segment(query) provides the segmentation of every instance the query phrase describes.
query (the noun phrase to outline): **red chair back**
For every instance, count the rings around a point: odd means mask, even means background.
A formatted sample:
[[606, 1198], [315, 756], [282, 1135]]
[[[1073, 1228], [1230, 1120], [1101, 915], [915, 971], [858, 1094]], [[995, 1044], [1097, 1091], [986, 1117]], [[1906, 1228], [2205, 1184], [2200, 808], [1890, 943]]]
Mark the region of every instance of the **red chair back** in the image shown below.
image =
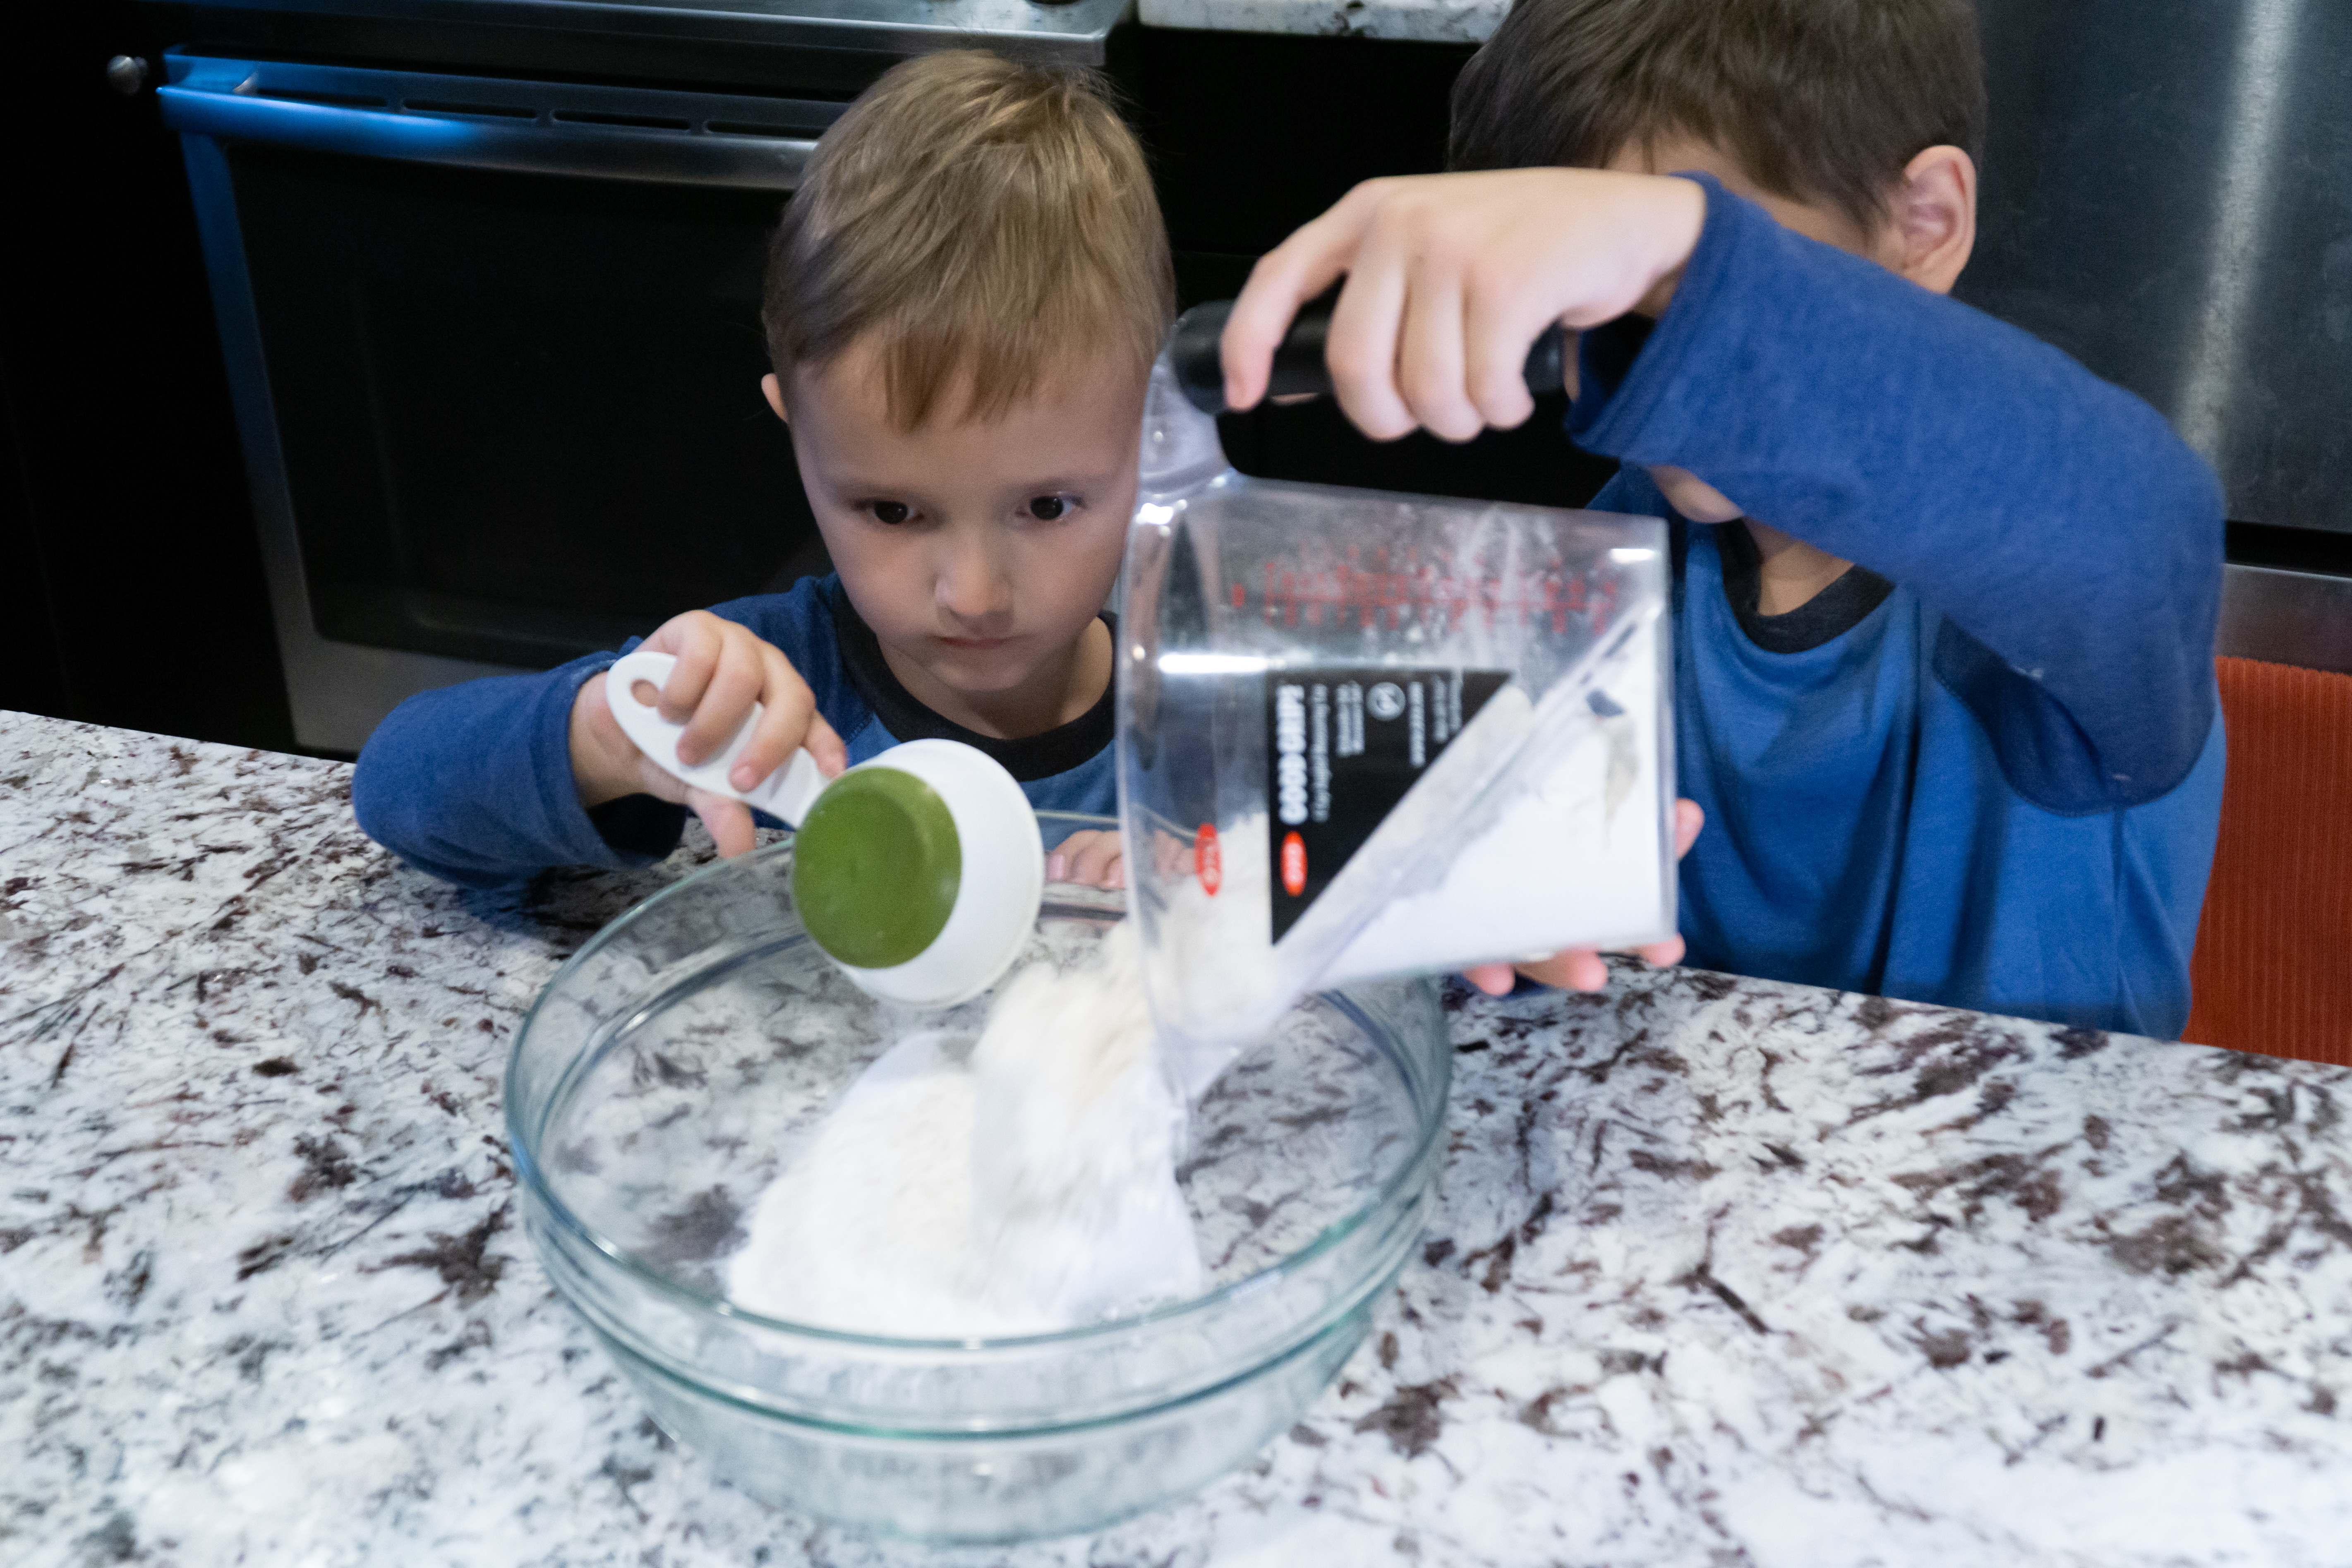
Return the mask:
[[2192, 959], [2193, 1007], [2183, 1037], [2196, 1043], [2352, 1066], [2352, 676], [2226, 657], [2216, 659], [2230, 753], [2216, 856]]

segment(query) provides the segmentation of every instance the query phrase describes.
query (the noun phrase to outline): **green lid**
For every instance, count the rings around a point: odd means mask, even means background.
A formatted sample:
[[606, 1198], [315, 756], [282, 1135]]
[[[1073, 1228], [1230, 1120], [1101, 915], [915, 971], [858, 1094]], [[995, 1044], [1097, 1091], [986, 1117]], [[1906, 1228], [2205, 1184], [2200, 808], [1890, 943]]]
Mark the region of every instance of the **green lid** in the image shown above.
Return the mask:
[[798, 828], [791, 883], [797, 910], [814, 942], [836, 961], [858, 968], [885, 969], [909, 961], [925, 950], [945, 927], [960, 888], [962, 857], [953, 817], [942, 797], [924, 780], [894, 767], [865, 767], [845, 774], [824, 789]]

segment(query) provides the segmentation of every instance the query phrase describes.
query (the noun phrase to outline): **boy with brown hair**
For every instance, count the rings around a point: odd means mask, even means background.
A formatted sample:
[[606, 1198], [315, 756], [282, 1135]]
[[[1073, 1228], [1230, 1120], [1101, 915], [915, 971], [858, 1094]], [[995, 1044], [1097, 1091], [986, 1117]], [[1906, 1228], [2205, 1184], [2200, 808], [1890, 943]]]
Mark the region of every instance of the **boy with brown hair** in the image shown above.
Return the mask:
[[[1328, 351], [1342, 406], [1375, 437], [1423, 427], [1456, 440], [1529, 416], [1520, 369], [1533, 338], [1555, 321], [1580, 331], [1570, 434], [1624, 465], [1593, 506], [1668, 518], [1676, 553], [1676, 758], [1681, 785], [1707, 823], [1681, 868], [1682, 930], [1691, 962], [1717, 969], [2173, 1038], [2189, 1010], [2188, 964], [2217, 827], [2224, 753], [2212, 665], [2222, 520], [2215, 479], [2151, 409], [2036, 340], [1945, 298], [1970, 254], [1985, 91], [1970, 0], [1520, 0], [1456, 85], [1451, 174], [1366, 184], [1260, 262], [1223, 339], [1229, 405], [1251, 405], [1294, 310], [1345, 275]], [[1537, 978], [1591, 989], [1606, 972], [1583, 952], [1527, 968]], [[1512, 979], [1496, 964], [1472, 976], [1492, 991]]]
[[[765, 710], [730, 781], [747, 790], [804, 745], [829, 776], [901, 741], [942, 736], [977, 746], [1006, 765], [1037, 807], [1106, 814], [1114, 808], [1110, 626], [1102, 610], [1116, 577], [1136, 489], [1141, 409], [1150, 364], [1173, 312], [1173, 276], [1165, 233], [1139, 147], [1088, 77], [966, 51], [935, 54], [894, 67], [825, 132], [772, 242], [763, 314], [773, 368], [761, 391], [793, 432], [796, 461], [835, 574], [673, 618], [643, 642], [678, 659], [659, 697], [663, 715], [687, 725], [679, 753], [689, 764], [722, 748], [758, 702]], [[543, 674], [482, 679], [412, 698], [380, 725], [359, 759], [352, 804], [363, 829], [422, 870], [467, 886], [499, 886], [556, 865], [640, 865], [670, 853], [692, 808], [726, 855], [751, 847], [754, 815], [741, 803], [686, 787], [626, 739], [604, 698], [612, 653], [588, 656]], [[675, 520], [675, 548], [693, 548], [689, 518]]]

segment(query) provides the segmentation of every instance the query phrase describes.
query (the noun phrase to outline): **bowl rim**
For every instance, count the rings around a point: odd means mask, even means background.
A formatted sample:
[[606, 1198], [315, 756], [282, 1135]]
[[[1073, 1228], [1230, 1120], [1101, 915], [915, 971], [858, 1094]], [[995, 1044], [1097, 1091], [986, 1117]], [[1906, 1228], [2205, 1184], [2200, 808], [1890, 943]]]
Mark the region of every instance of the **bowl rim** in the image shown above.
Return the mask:
[[[735, 858], [715, 859], [629, 908], [597, 931], [542, 986], [516, 1033], [503, 1077], [504, 1120], [520, 1186], [560, 1226], [642, 1282], [688, 1310], [821, 1342], [895, 1352], [918, 1351], [967, 1354], [1012, 1350], [1031, 1350], [1122, 1336], [1269, 1289], [1274, 1280], [1335, 1248], [1384, 1208], [1424, 1165], [1447, 1123], [1448, 1097], [1442, 1085], [1410, 1151], [1370, 1196], [1342, 1220], [1326, 1227], [1307, 1246], [1244, 1277], [1185, 1300], [1065, 1330], [1025, 1335], [913, 1338], [862, 1333], [761, 1314], [656, 1272], [574, 1214], [547, 1182], [520, 1123], [517, 1065], [547, 1000], [567, 975], [656, 906], [719, 876], [741, 871], [788, 854], [794, 840], [785, 837]], [[1361, 1011], [1346, 994], [1356, 990], [1395, 985], [1434, 992], [1433, 976], [1354, 983], [1320, 994], [1362, 1026]], [[1068, 824], [1070, 831], [1118, 829], [1115, 817], [1041, 809], [1034, 812], [1042, 829], [1049, 823]], [[1440, 1077], [1450, 1077], [1450, 1052], [1441, 1053]]]

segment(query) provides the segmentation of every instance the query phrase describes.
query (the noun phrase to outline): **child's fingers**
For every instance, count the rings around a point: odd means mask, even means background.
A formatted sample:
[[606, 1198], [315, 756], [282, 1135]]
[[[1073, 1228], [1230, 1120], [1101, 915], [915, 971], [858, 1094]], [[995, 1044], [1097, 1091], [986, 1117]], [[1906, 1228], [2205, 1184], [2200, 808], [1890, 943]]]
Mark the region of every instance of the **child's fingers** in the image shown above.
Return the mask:
[[672, 655], [677, 663], [659, 692], [658, 710], [663, 718], [673, 723], [687, 722], [699, 709], [709, 680], [719, 667], [725, 647], [727, 623], [704, 612], [689, 612], [667, 622], [644, 642], [646, 648]]
[[814, 713], [802, 744], [814, 761], [821, 773], [829, 779], [839, 776], [848, 766], [845, 743], [821, 713]]
[[1227, 405], [1237, 410], [1251, 407], [1263, 396], [1270, 376], [1273, 356], [1303, 303], [1317, 297], [1347, 271], [1370, 207], [1373, 183], [1365, 184], [1260, 258], [1231, 311], [1220, 342]]
[[1667, 967], [1679, 963], [1685, 953], [1685, 941], [1678, 934], [1662, 942], [1647, 945], [1638, 950], [1638, 955], [1644, 963], [1656, 967]]
[[1489, 995], [1503, 995], [1512, 990], [1519, 974], [1554, 987], [1587, 992], [1602, 990], [1608, 983], [1608, 968], [1594, 949], [1570, 949], [1541, 961], [1514, 964], [1500, 962], [1473, 966], [1463, 973], [1471, 984]]
[[698, 789], [686, 790], [686, 803], [704, 824], [722, 857], [730, 858], [746, 853], [755, 847], [755, 833], [750, 808], [738, 801]]
[[1398, 383], [1401, 340], [1408, 311], [1421, 304], [1409, 297], [1408, 258], [1382, 231], [1376, 229], [1359, 251], [1335, 308], [1326, 342], [1326, 357], [1338, 403], [1349, 420], [1374, 440], [1396, 439], [1412, 431], [1419, 424]]
[[1096, 835], [1095, 830], [1080, 830], [1068, 836], [1048, 855], [1045, 869], [1046, 879], [1050, 881], [1067, 881], [1072, 879], [1070, 873], [1078, 853]]
[[1595, 949], [1569, 949], [1540, 961], [1512, 963], [1498, 963], [1481, 965], [1464, 973], [1475, 984], [1489, 994], [1501, 995], [1510, 991], [1519, 974], [1553, 987], [1587, 992], [1602, 990], [1608, 983], [1608, 969]]
[[[1588, 992], [1604, 989], [1609, 980], [1608, 967], [1597, 950], [1577, 949], [1564, 952], [1538, 963], [1518, 965], [1518, 972], [1547, 984]], [[1678, 934], [1637, 949], [1634, 955], [1653, 967], [1669, 967], [1680, 963], [1685, 952], [1685, 940]]]
[[764, 643], [759, 643], [754, 662], [759, 684], [753, 696], [762, 708], [755, 729], [729, 773], [729, 783], [736, 789], [748, 791], [768, 776], [810, 740], [816, 726], [823, 722], [815, 710], [813, 691], [780, 651]]
[[1447, 441], [1461, 442], [1474, 438], [1485, 427], [1485, 419], [1468, 395], [1465, 335], [1466, 305], [1458, 277], [1444, 268], [1425, 265], [1415, 268], [1408, 283], [1407, 310], [1401, 326], [1395, 381], [1411, 413], [1422, 427]]
[[1080, 830], [1070, 835], [1048, 857], [1046, 874], [1049, 880], [1099, 886], [1115, 885], [1104, 880], [1105, 869], [1118, 860], [1120, 843], [1118, 834], [1096, 830]]
[[1118, 834], [1110, 832], [1087, 832], [1073, 836], [1063, 847], [1066, 867], [1066, 881], [1112, 889], [1123, 885], [1122, 843]]
[[747, 632], [729, 637], [678, 742], [679, 758], [696, 764], [721, 753], [741, 728], [763, 691], [768, 675], [758, 640]]
[[1596, 950], [1589, 949], [1570, 949], [1539, 963], [1518, 964], [1517, 972], [1546, 984], [1583, 992], [1595, 992], [1605, 988], [1608, 983], [1608, 969]]
[[[1502, 995], [1512, 988], [1516, 973], [1547, 984], [1586, 992], [1602, 990], [1608, 983], [1607, 966], [1595, 949], [1571, 949], [1538, 963], [1512, 965], [1500, 963], [1479, 965], [1464, 971], [1465, 980], [1489, 995]], [[1696, 802], [1679, 798], [1675, 804], [1675, 852], [1678, 858], [1687, 853], [1704, 826], [1705, 813]], [[1636, 955], [1651, 966], [1666, 967], [1680, 963], [1687, 952], [1685, 939], [1678, 934], [1637, 949]]]
[[1500, 996], [1507, 994], [1515, 984], [1516, 974], [1511, 965], [1503, 962], [1473, 966], [1464, 972], [1464, 977], [1475, 988], [1491, 996]]
[[1705, 818], [1703, 808], [1689, 799], [1678, 799], [1675, 804], [1675, 858], [1679, 859], [1687, 854], [1703, 828]]
[[1465, 291], [1464, 315], [1464, 377], [1465, 391], [1484, 425], [1500, 429], [1516, 427], [1532, 415], [1536, 405], [1526, 385], [1526, 362], [1537, 337], [1552, 323], [1529, 292], [1473, 287]]
[[[732, 787], [747, 791], [771, 774], [798, 747], [806, 746], [826, 777], [837, 776], [846, 765], [845, 745], [814, 708], [813, 693], [782, 653], [738, 624], [697, 610], [675, 617], [645, 639], [644, 647], [671, 655], [677, 663], [658, 696], [663, 717], [684, 725], [674, 759], [642, 759], [612, 717], [600, 676], [583, 687], [575, 709], [574, 776], [582, 775], [581, 751], [600, 742], [624, 759], [604, 771], [640, 775], [616, 790], [592, 780], [599, 801], [635, 787], [666, 799], [691, 802], [692, 795], [668, 773], [672, 762], [692, 765], [725, 751], [756, 702], [761, 706], [761, 721], [729, 773]], [[730, 812], [712, 816], [697, 807], [718, 837]], [[725, 843], [750, 847], [729, 825]], [[743, 816], [741, 833], [749, 835], [749, 816]]]
[[1160, 830], [1155, 830], [1153, 837], [1153, 858], [1157, 874], [1164, 879], [1188, 873], [1196, 864], [1195, 841]]

